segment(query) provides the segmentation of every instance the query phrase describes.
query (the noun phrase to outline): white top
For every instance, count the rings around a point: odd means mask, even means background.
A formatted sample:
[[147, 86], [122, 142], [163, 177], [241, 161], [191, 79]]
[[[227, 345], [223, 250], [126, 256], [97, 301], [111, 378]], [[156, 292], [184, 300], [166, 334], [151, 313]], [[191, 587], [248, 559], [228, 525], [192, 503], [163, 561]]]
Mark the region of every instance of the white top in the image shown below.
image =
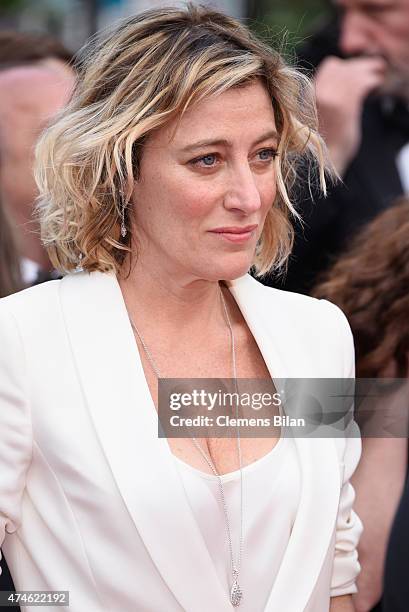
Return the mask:
[[[239, 608], [240, 612], [262, 612], [265, 608], [269, 595], [283, 558], [297, 511], [300, 493], [300, 472], [294, 440], [290, 438], [280, 438], [275, 447], [263, 457], [243, 468], [243, 551], [239, 582], [243, 595]], [[182, 478], [185, 491], [194, 516], [197, 522], [223, 588], [229, 594], [232, 581], [226, 523], [220, 497], [220, 491], [217, 476], [200, 471], [174, 456]], [[234, 561], [237, 562], [240, 533], [240, 471], [221, 475], [231, 531]]]

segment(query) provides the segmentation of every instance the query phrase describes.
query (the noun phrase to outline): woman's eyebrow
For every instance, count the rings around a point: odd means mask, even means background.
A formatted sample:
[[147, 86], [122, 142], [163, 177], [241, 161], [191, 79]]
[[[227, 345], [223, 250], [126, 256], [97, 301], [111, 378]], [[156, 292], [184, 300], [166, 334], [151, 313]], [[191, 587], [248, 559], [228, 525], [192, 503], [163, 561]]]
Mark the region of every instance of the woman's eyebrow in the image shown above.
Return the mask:
[[[195, 142], [186, 146], [181, 149], [182, 152], [186, 152], [205, 147], [212, 146], [219, 146], [232, 147], [233, 145], [231, 141], [224, 139], [209, 139]], [[253, 142], [252, 147], [267, 139], [272, 138], [278, 140], [278, 133], [274, 130], [270, 130], [262, 135]]]

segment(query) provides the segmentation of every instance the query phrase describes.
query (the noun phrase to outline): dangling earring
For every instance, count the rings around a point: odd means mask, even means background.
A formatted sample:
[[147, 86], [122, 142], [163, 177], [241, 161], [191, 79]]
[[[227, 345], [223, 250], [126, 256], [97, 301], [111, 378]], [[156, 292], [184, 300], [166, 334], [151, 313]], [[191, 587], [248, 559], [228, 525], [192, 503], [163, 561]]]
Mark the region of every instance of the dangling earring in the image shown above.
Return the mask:
[[82, 265], [83, 254], [81, 252], [78, 257], [78, 259], [77, 263], [76, 268], [75, 268], [77, 272], [79, 272], [83, 270]]
[[125, 223], [125, 215], [126, 205], [123, 192], [121, 190], [121, 221], [120, 232], [122, 237], [125, 238], [127, 234], [127, 229]]

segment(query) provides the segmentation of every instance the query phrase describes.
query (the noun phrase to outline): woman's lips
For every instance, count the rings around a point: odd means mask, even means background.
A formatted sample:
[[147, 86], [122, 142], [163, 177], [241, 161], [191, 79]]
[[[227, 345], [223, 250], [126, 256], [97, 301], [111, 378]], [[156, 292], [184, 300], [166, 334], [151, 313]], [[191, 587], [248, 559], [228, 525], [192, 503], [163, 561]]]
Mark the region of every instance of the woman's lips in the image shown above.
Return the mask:
[[235, 243], [240, 243], [245, 242], [251, 238], [254, 234], [255, 230], [257, 229], [258, 225], [250, 225], [252, 226], [240, 227], [224, 227], [211, 230], [211, 233], [215, 234], [221, 238]]

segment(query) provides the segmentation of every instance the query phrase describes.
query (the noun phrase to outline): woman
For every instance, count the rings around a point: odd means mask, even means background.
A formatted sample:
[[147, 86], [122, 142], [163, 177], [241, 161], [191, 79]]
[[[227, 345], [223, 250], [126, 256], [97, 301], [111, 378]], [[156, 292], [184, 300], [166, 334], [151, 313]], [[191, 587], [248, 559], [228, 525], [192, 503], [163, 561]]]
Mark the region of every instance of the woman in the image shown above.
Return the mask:
[[39, 143], [37, 173], [42, 199], [39, 209], [45, 242], [54, 265], [68, 273], [65, 278], [22, 293], [1, 303], [2, 378], [1, 383], [1, 539], [18, 588], [70, 590], [70, 610], [172, 611], [247, 610], [326, 611], [352, 610], [351, 595], [359, 568], [355, 547], [362, 527], [352, 509], [353, 493], [349, 479], [359, 459], [360, 440], [268, 438], [158, 438], [157, 378], [262, 378], [354, 376], [351, 332], [342, 313], [330, 303], [268, 289], [246, 274], [253, 264], [259, 274], [286, 261], [291, 242], [289, 186], [294, 182], [296, 165], [304, 156], [324, 167], [309, 83], [236, 21], [219, 13], [189, 5], [186, 9], [157, 9], [130, 19], [86, 50], [72, 103]]
[[[386, 211], [379, 215], [357, 236], [348, 252], [342, 255], [313, 293], [316, 297], [329, 299], [340, 307], [346, 315], [353, 331], [356, 351], [357, 375], [363, 378], [408, 378], [409, 334], [408, 314], [409, 310], [408, 284], [409, 280], [409, 200], [403, 197]], [[359, 545], [359, 554], [362, 570], [358, 580], [358, 594], [355, 599], [357, 612], [368, 612], [382, 597], [384, 567], [388, 538], [404, 485], [407, 471], [407, 419], [408, 385], [404, 380], [387, 393], [382, 393], [379, 403], [371, 406], [375, 414], [378, 407], [385, 423], [389, 425], [388, 434], [383, 434], [380, 425], [371, 428], [372, 434], [364, 432], [362, 458], [353, 480], [356, 491], [356, 508], [365, 525], [365, 529]], [[407, 569], [406, 548], [401, 542], [407, 539], [407, 528], [399, 527], [394, 530], [389, 562], [386, 569], [386, 593], [383, 610], [407, 610], [407, 583], [399, 579]], [[401, 509], [399, 523], [404, 525], [404, 513]]]

